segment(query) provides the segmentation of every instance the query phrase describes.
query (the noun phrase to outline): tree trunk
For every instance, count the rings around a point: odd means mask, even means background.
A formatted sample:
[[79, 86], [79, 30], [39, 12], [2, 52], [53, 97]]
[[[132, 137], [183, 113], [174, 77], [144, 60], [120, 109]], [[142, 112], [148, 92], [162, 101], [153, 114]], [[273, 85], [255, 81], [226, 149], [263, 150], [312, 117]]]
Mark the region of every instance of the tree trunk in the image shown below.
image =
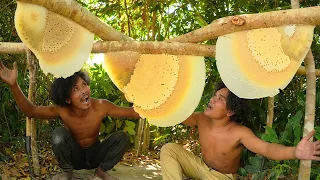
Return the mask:
[[[308, 133], [314, 129], [315, 112], [316, 86], [315, 64], [311, 49], [310, 49], [304, 61], [305, 62], [306, 70], [307, 87], [306, 94], [306, 107], [305, 114], [304, 129], [303, 136], [307, 135]], [[305, 161], [307, 160], [301, 160], [300, 163], [299, 174], [298, 179], [301, 180], [306, 180], [310, 179], [311, 167], [311, 160]], [[300, 7], [299, 0], [291, 0], [291, 5], [293, 9], [299, 9]], [[313, 138], [311, 138], [311, 141], [313, 141]]]
[[267, 126], [271, 127], [272, 128], [274, 116], [274, 97], [268, 97], [268, 106], [267, 121]]
[[[36, 121], [32, 118], [28, 118], [27, 116], [27, 136], [31, 136], [31, 149], [33, 164], [34, 173], [37, 175], [40, 175], [40, 170], [38, 153], [36, 141]], [[36, 58], [30, 50], [28, 50], [27, 53], [27, 60], [30, 77], [29, 78], [29, 83], [28, 98], [34, 105], [35, 103], [35, 92], [36, 72], [36, 67], [35, 60]]]
[[[307, 55], [305, 59], [305, 63], [307, 72], [306, 80], [307, 79], [306, 101], [306, 108], [305, 112], [304, 129], [303, 136], [304, 136], [314, 129], [315, 113], [315, 107], [316, 87], [315, 66], [314, 59], [311, 50], [310, 50]], [[299, 180], [305, 180], [310, 179], [311, 167], [311, 161], [302, 160], [300, 161], [299, 176]], [[313, 141], [313, 138], [311, 138], [310, 141]]]

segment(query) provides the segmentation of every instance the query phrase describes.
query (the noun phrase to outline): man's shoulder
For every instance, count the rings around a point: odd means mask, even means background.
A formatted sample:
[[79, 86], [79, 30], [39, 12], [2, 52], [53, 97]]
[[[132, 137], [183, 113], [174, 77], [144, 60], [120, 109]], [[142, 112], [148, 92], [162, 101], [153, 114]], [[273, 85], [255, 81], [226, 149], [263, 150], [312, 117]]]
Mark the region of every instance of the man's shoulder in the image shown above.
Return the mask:
[[244, 133], [244, 134], [252, 132], [253, 131], [249, 128], [241, 124], [237, 123], [235, 123], [231, 130], [236, 132], [239, 133]]
[[91, 98], [91, 102], [95, 104], [102, 104], [111, 103], [109, 100], [105, 99], [103, 99]]
[[250, 137], [254, 136], [254, 135], [253, 131], [249, 128], [241, 124], [237, 124], [233, 129], [233, 133], [238, 137], [241, 139]]
[[101, 107], [101, 106], [106, 104], [107, 102], [107, 100], [105, 99], [101, 99], [91, 98], [91, 106], [95, 109], [97, 107]]
[[205, 124], [210, 123], [210, 118], [207, 117], [204, 113], [205, 112], [197, 112], [193, 113], [195, 117], [193, 117], [197, 119], [196, 120], [198, 125], [201, 124]]

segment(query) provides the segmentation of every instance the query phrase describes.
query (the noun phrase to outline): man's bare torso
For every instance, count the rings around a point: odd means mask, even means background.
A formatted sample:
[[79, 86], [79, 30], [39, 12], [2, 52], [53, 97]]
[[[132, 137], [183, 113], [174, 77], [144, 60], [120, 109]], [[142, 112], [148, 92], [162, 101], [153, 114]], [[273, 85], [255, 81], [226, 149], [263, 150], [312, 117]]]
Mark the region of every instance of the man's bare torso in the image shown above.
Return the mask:
[[99, 133], [101, 124], [102, 121], [105, 116], [104, 114], [100, 113], [99, 106], [97, 106], [98, 100], [94, 99], [91, 99], [92, 103], [91, 107], [90, 107], [86, 113], [84, 113], [83, 117], [78, 117], [71, 113], [69, 109], [67, 108], [59, 108], [59, 113], [61, 118], [64, 123], [65, 126], [68, 130], [77, 143], [83, 148], [89, 147], [90, 146], [98, 140]]
[[238, 132], [240, 132], [243, 126], [233, 122], [230, 122], [226, 127], [220, 128], [212, 128], [212, 125], [209, 119], [201, 119], [203, 120], [198, 120], [198, 124], [199, 138], [202, 149], [202, 157], [205, 163], [212, 168], [222, 173], [236, 173], [240, 165], [240, 161], [241, 153], [244, 147], [240, 142], [240, 138]]

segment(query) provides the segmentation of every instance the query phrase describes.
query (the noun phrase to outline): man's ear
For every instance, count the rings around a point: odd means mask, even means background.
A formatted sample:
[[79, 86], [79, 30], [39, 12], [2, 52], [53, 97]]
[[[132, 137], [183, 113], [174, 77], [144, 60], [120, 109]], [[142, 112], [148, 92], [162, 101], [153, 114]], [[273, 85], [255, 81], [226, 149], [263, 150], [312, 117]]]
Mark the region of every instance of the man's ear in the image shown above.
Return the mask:
[[65, 101], [68, 105], [69, 103], [70, 105], [71, 101], [70, 99], [66, 99]]
[[230, 110], [228, 110], [227, 115], [228, 116], [230, 117], [234, 115], [236, 113]]

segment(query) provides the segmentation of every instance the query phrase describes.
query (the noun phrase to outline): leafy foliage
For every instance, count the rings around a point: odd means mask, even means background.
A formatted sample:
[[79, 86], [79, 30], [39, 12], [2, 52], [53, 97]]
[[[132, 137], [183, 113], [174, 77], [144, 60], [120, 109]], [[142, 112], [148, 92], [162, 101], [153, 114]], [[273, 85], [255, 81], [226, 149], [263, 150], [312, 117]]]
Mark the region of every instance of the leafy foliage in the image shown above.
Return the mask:
[[[122, 92], [114, 85], [103, 68], [101, 64], [95, 64], [91, 67], [87, 66], [92, 80], [90, 85], [92, 97], [106, 99], [112, 102], [116, 105], [121, 106], [130, 107], [132, 104], [126, 101], [124, 96]], [[130, 135], [132, 143], [134, 138], [136, 123], [130, 120], [115, 119], [107, 117], [103, 120], [103, 124], [100, 129], [100, 134], [101, 138], [104, 138], [114, 131], [122, 130], [126, 132]]]
[[[235, 1], [225, 0], [183, 0], [179, 1], [171, 0], [149, 0], [145, 1], [139, 0], [119, 0], [115, 1], [107, 0], [78, 0], [79, 3], [115, 29], [137, 40], [155, 40], [160, 41], [187, 33], [204, 26], [216, 19], [232, 15], [272, 11], [291, 8], [289, 0], [270, 0], [266, 1], [240, 0]], [[249, 100], [253, 110], [251, 118], [242, 123], [251, 128], [258, 136], [267, 141], [292, 146], [296, 145], [302, 136], [304, 111], [305, 107], [306, 81], [305, 76], [295, 76], [289, 85], [275, 97], [275, 114], [273, 128], [265, 126], [267, 114], [267, 99]], [[0, 81], [0, 145], [8, 142], [14, 142], [16, 148], [24, 148], [25, 124], [25, 117], [19, 110], [7, 85]], [[299, 166], [299, 160], [285, 161], [272, 161], [244, 150], [242, 160], [243, 164], [239, 171], [241, 176], [250, 176], [254, 179], [266, 179], [291, 178], [296, 179]], [[91, 91], [93, 97], [107, 99], [119, 106], [132, 106], [125, 99], [122, 92], [115, 87], [101, 65], [97, 65], [85, 67], [92, 77]], [[180, 124], [172, 127], [162, 128], [150, 126], [152, 149], [158, 149], [166, 142], [187, 142], [198, 137], [197, 130]], [[9, 42], [20, 42], [15, 30], [13, 20], [16, 2], [12, 0], [1, 0], [0, 5], [0, 41]], [[216, 67], [214, 58], [206, 58], [206, 84], [201, 101], [196, 111], [203, 111], [212, 96], [215, 83], [220, 77]], [[136, 122], [129, 119], [113, 119], [106, 116], [100, 130], [101, 138], [104, 138], [114, 131], [123, 130], [130, 134], [132, 142], [137, 127]], [[0, 55], [0, 59], [8, 66], [14, 61], [18, 61], [19, 73], [18, 82], [23, 92], [27, 94], [29, 81], [25, 55]], [[48, 90], [53, 77], [43, 74], [38, 66], [37, 76], [36, 99], [38, 105], [49, 105]], [[59, 121], [38, 121], [38, 141], [44, 144], [48, 143], [49, 136], [53, 127], [60, 125]], [[312, 49], [317, 69], [320, 67], [320, 29], [316, 27]], [[320, 139], [320, 92], [320, 84], [317, 80], [316, 111], [315, 129], [317, 130], [316, 138]], [[320, 179], [320, 167], [319, 162], [313, 162], [311, 179]], [[318, 1], [301, 1], [301, 7], [315, 6], [320, 5]], [[5, 153], [4, 149], [0, 146], [0, 160]], [[192, 146], [194, 151], [198, 151], [201, 147], [197, 144]], [[208, 40], [205, 44], [215, 44], [215, 40]]]

